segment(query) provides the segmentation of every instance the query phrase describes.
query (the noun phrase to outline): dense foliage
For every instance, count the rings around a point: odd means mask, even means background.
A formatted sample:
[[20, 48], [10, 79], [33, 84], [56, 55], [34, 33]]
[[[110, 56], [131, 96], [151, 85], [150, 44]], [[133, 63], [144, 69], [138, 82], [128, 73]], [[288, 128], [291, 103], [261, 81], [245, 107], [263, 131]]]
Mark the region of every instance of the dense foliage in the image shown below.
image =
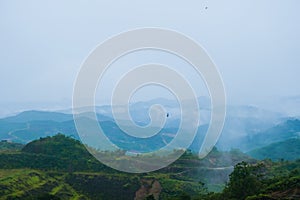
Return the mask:
[[230, 175], [230, 179], [222, 193], [217, 194], [213, 193], [209, 194], [207, 198], [210, 199], [228, 199], [237, 200], [242, 199], [251, 200], [258, 199], [262, 200], [281, 199], [300, 199], [300, 160], [295, 161], [291, 162], [289, 161], [273, 162], [269, 160], [267, 160], [254, 164], [249, 164], [245, 162], [242, 162], [236, 165], [233, 172]]
[[[286, 198], [295, 199], [299, 198], [300, 168], [300, 161], [284, 161], [274, 162], [270, 160], [257, 161], [237, 150], [232, 150], [228, 152], [221, 152], [215, 149], [205, 158], [201, 160], [190, 151], [183, 154], [181, 158], [169, 166], [154, 173], [140, 174], [129, 174], [116, 171], [102, 164], [93, 157], [79, 141], [61, 134], [50, 137], [42, 138], [25, 145], [22, 150], [14, 149], [0, 152], [0, 199], [119, 199], [134, 199], [138, 200], [151, 199], [176, 200], [201, 199], [282, 199]], [[121, 152], [109, 152], [113, 153], [123, 153]]]
[[0, 152], [7, 151], [20, 150], [22, 149], [24, 145], [16, 143], [13, 143], [9, 141], [5, 140], [1, 141], [0, 142]]

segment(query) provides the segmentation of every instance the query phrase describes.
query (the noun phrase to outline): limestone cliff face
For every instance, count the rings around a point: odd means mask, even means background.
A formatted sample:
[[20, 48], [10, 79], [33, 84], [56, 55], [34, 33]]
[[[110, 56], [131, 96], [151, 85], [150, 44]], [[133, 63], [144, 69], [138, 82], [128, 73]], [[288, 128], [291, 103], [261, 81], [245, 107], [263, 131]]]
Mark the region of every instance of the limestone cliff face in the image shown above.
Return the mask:
[[161, 192], [162, 188], [160, 184], [157, 180], [151, 179], [141, 179], [141, 185], [140, 189], [136, 192], [136, 196], [135, 196], [134, 200], [143, 200], [148, 197], [152, 195], [155, 200], [158, 200]]

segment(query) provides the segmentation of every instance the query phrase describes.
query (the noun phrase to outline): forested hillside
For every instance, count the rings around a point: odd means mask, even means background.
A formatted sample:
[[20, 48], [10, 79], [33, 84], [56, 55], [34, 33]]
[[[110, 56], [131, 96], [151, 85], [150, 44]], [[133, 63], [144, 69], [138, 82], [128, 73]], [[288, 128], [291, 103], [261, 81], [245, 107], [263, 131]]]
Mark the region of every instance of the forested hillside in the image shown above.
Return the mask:
[[50, 137], [42, 138], [26, 145], [20, 150], [15, 148], [1, 152], [0, 157], [0, 199], [134, 199], [138, 200], [149, 199], [242, 199], [281, 199], [285, 197], [299, 198], [299, 183], [300, 161], [289, 161], [273, 162], [269, 160], [257, 161], [237, 150], [226, 152], [221, 152], [215, 149], [204, 159], [200, 160], [191, 152], [184, 153], [182, 157], [170, 166], [152, 173], [138, 174], [121, 173], [102, 164], [89, 154], [85, 148], [79, 141], [61, 134]]

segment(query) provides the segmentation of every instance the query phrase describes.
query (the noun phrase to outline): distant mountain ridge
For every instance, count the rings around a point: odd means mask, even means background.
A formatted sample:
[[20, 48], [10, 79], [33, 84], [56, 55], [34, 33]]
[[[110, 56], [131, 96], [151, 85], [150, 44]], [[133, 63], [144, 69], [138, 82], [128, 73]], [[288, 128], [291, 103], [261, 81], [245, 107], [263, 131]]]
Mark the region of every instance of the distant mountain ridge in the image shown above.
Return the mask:
[[298, 119], [288, 119], [288, 120], [277, 125], [262, 132], [256, 134], [247, 138], [247, 145], [249, 150], [261, 147], [277, 142], [284, 141], [288, 139], [294, 138], [298, 138], [300, 135], [300, 120]]
[[[289, 118], [279, 113], [269, 111], [252, 106], [228, 106], [227, 115], [224, 128], [220, 138], [217, 144], [218, 149], [223, 150], [228, 150], [236, 148], [245, 152], [268, 145], [272, 143], [286, 140], [292, 138], [300, 132], [300, 121], [297, 119]], [[52, 136], [60, 132], [73, 137], [79, 139], [74, 123], [72, 114], [58, 112], [36, 111], [27, 111], [14, 116], [0, 119], [0, 140], [8, 140], [23, 143], [27, 143], [41, 137]], [[112, 141], [122, 148], [131, 149], [144, 149], [146, 151], [150, 151], [166, 145], [176, 134], [180, 121], [176, 109], [176, 103], [169, 100], [163, 103], [171, 105], [166, 107], [169, 114], [165, 126], [158, 135], [150, 140], [150, 143], [138, 138], [133, 139], [122, 132], [115, 122], [111, 113], [111, 106], [96, 107], [97, 115], [99, 121], [104, 128], [105, 133]], [[153, 100], [147, 103], [141, 102], [130, 105], [130, 113], [134, 121], [140, 125], [147, 125], [149, 122], [148, 110], [150, 106], [163, 100], [158, 99], [157, 102]], [[200, 112], [202, 122], [207, 122], [199, 126], [198, 132], [190, 148], [193, 151], [197, 152], [201, 146], [204, 137], [208, 127], [210, 116], [209, 106], [206, 104]], [[208, 103], [208, 99], [202, 99]]]
[[[33, 121], [45, 121], [64, 122], [73, 120], [73, 115], [64, 113], [49, 111], [42, 111], [32, 110], [30, 111], [25, 111], [18, 114], [14, 116], [12, 116], [5, 118], [0, 119], [0, 123], [2, 121], [6, 122], [15, 123], [23, 123]], [[99, 121], [104, 121], [111, 120], [111, 118], [107, 116], [102, 115], [98, 113], [97, 114], [97, 118], [98, 116]]]
[[298, 138], [294, 138], [279, 142], [273, 143], [264, 147], [247, 152], [247, 154], [254, 158], [262, 160], [263, 159], [270, 159], [276, 161], [283, 159], [284, 160], [295, 160], [300, 159], [300, 137], [296, 137]]

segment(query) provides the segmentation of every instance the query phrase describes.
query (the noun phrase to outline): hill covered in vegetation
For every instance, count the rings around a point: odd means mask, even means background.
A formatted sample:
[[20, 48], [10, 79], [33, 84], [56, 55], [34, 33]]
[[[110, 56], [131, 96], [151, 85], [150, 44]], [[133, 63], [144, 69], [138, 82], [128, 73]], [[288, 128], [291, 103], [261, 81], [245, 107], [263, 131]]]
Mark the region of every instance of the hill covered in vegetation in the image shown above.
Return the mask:
[[72, 138], [59, 134], [52, 137], [41, 138], [25, 145], [21, 150], [4, 151], [0, 153], [0, 199], [106, 199], [133, 199], [137, 200], [152, 199], [174, 200], [193, 199], [276, 199], [281, 199], [287, 197], [298, 197], [300, 161], [284, 161], [275, 163], [269, 160], [259, 162], [237, 150], [226, 152], [221, 152], [215, 149], [205, 158], [201, 160], [191, 152], [186, 152], [175, 162], [167, 167], [153, 173], [135, 174], [121, 173], [102, 164], [89, 154], [83, 144]]
[[22, 149], [24, 145], [22, 144], [12, 142], [4, 140], [2, 141], [0, 141], [0, 152], [3, 151], [7, 151], [20, 150]]
[[285, 141], [270, 144], [270, 145], [257, 149], [251, 151], [247, 153], [249, 155], [257, 159], [271, 159], [275, 161], [281, 160], [295, 160], [300, 159], [300, 138], [292, 138], [294, 139], [289, 139]]

